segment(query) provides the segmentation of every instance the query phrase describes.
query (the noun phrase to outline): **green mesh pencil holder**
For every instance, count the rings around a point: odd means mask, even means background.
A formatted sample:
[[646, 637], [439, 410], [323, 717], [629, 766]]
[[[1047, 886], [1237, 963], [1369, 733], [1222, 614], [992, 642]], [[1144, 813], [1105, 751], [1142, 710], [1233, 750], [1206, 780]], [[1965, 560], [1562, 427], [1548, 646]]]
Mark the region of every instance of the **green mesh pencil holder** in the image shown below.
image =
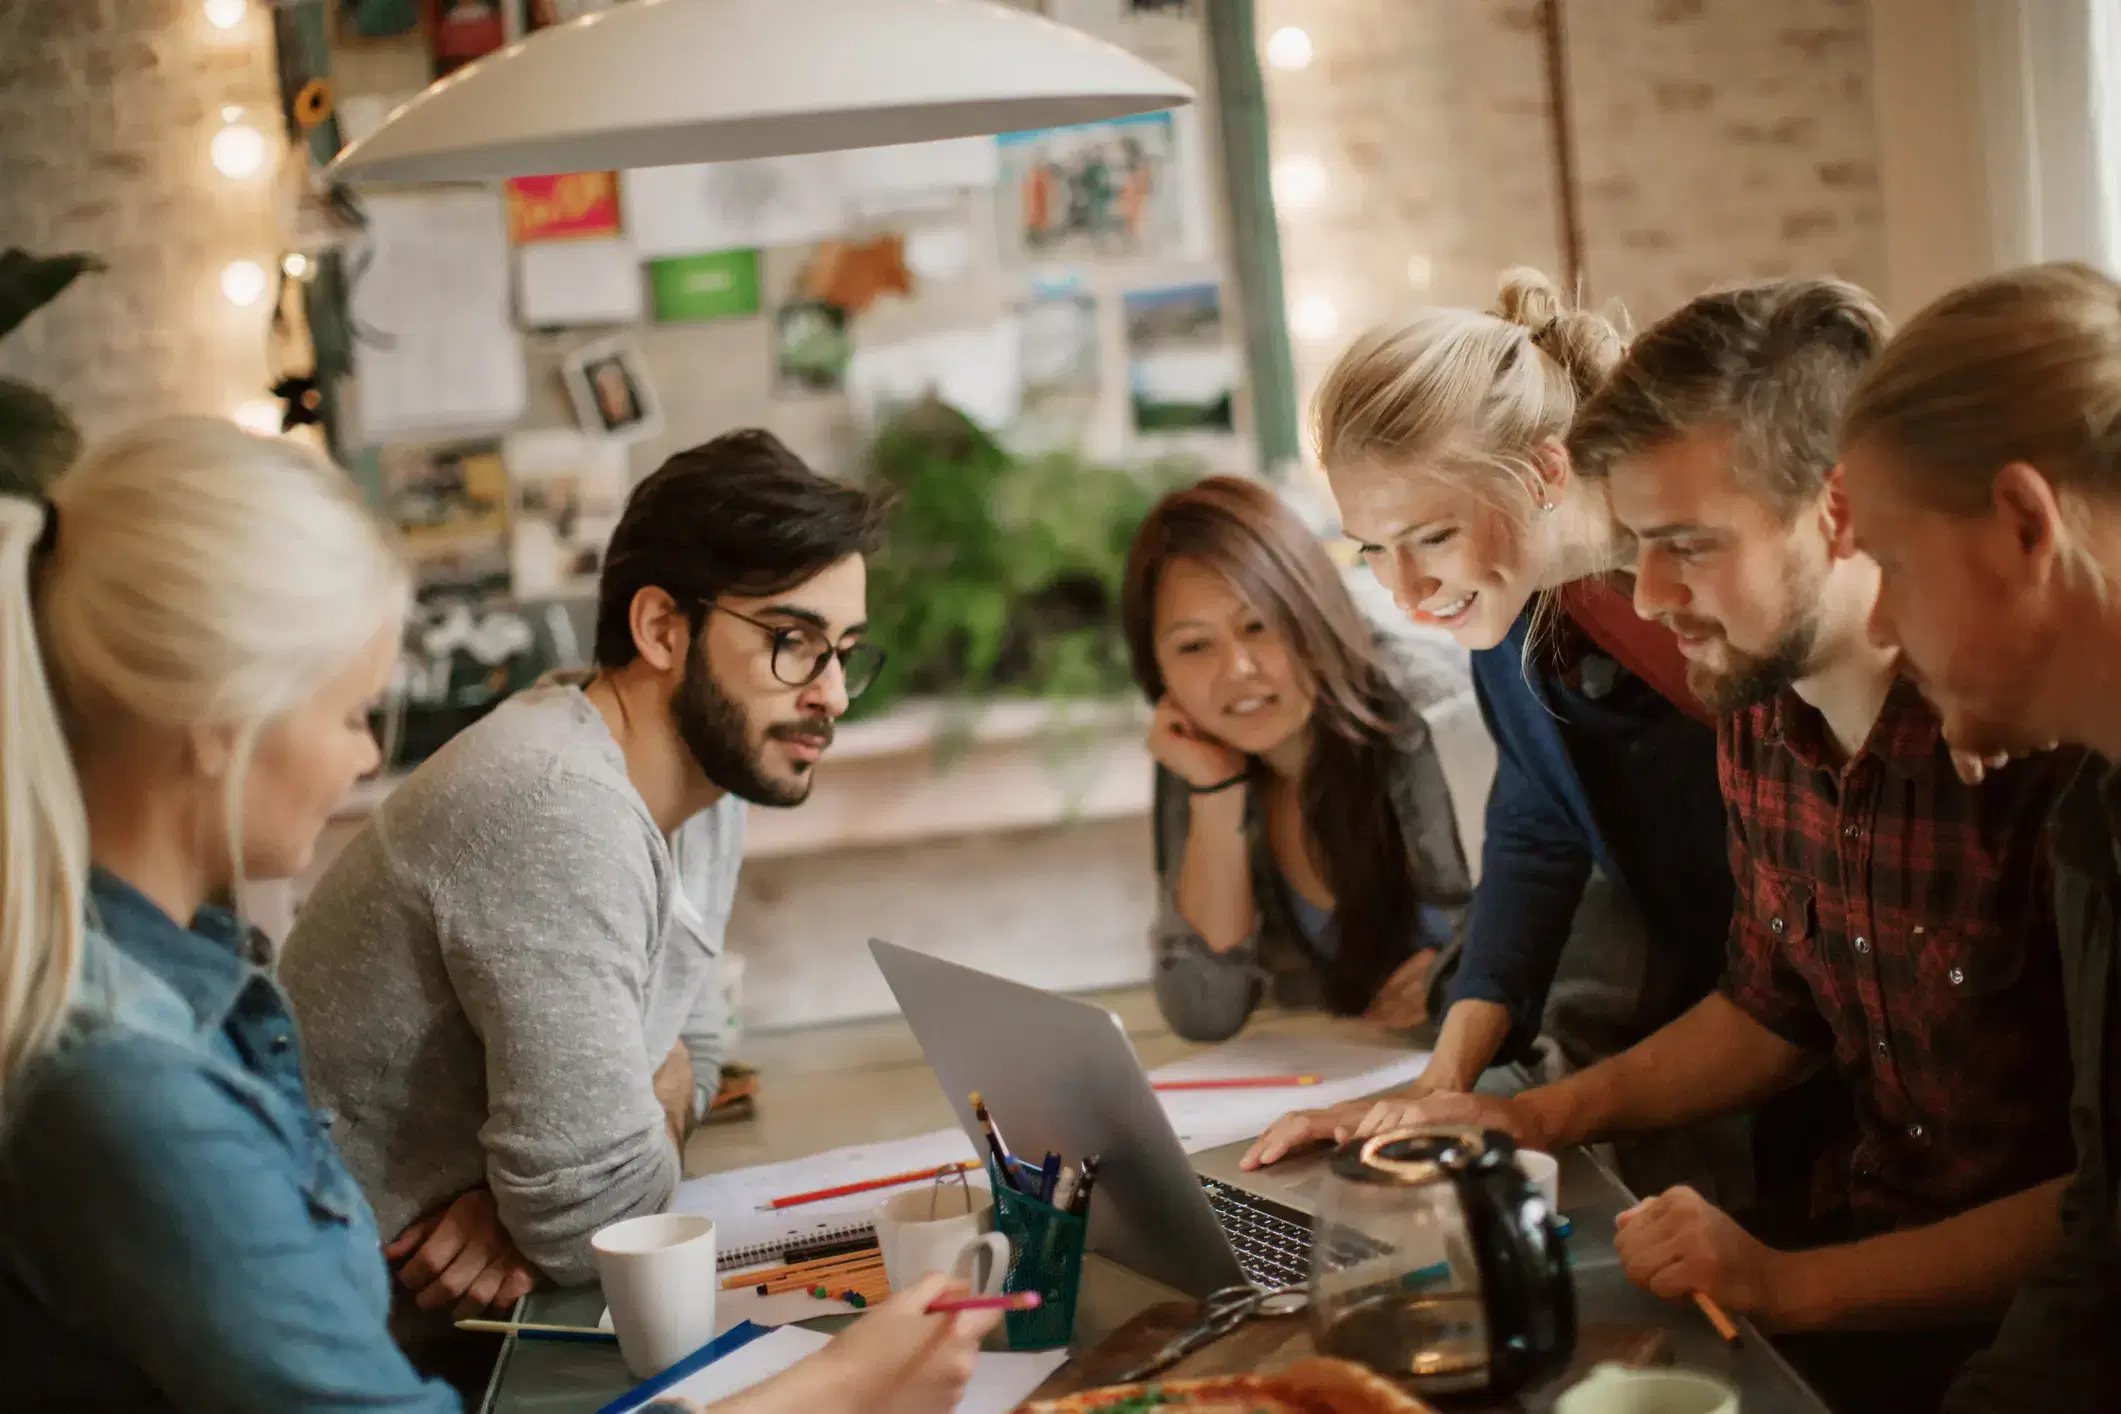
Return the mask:
[[1004, 1324], [1011, 1349], [1021, 1351], [1065, 1347], [1072, 1338], [1088, 1221], [1021, 1193], [1004, 1183], [990, 1155], [985, 1161], [995, 1203], [996, 1228], [1010, 1241], [1012, 1257], [1003, 1288], [1006, 1293], [1036, 1291], [1042, 1302], [1036, 1311], [1007, 1313]]

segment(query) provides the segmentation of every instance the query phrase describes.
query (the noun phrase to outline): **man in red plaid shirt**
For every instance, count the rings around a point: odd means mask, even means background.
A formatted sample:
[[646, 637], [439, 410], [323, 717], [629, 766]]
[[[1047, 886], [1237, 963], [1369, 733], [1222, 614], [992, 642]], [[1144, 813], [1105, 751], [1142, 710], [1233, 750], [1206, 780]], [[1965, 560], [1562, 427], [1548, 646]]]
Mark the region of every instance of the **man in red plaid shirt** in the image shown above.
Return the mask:
[[2060, 1178], [2070, 1170], [2069, 1062], [2044, 821], [2078, 761], [2061, 752], [2012, 763], [1956, 762], [1932, 710], [1867, 628], [1878, 594], [1878, 567], [1853, 549], [1834, 453], [1842, 402], [1885, 336], [1885, 320], [1862, 290], [1833, 280], [1782, 280], [1705, 295], [1649, 330], [1579, 416], [1569, 442], [1577, 473], [1606, 478], [1615, 515], [1639, 537], [1635, 606], [1676, 630], [1695, 693], [1721, 714], [1719, 751], [1737, 895], [1723, 985], [1686, 1015], [1619, 1057], [1511, 1100], [1445, 1097], [1372, 1118], [1481, 1119], [1541, 1148], [1597, 1140], [1752, 1108], [1827, 1065], [1843, 1079], [1855, 1116], [1854, 1133], [1819, 1159], [1806, 1212], [1727, 1215], [1687, 1188], [1671, 1189], [1623, 1215], [1616, 1247], [1632, 1279], [1663, 1296], [1707, 1295], [1778, 1333], [1778, 1345], [1838, 1410], [1933, 1411], [1955, 1369], [1990, 1339], [2009, 1296], [2057, 1245]]

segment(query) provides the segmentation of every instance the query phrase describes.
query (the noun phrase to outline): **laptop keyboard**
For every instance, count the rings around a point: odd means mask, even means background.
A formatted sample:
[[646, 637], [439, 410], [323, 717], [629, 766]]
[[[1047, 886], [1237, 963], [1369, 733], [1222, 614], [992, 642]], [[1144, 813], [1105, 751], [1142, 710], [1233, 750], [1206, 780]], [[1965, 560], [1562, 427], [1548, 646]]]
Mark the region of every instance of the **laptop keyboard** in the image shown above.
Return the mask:
[[1295, 1209], [1204, 1176], [1200, 1179], [1211, 1208], [1230, 1241], [1246, 1278], [1258, 1285], [1274, 1289], [1303, 1286], [1310, 1278], [1313, 1238], [1309, 1217]]

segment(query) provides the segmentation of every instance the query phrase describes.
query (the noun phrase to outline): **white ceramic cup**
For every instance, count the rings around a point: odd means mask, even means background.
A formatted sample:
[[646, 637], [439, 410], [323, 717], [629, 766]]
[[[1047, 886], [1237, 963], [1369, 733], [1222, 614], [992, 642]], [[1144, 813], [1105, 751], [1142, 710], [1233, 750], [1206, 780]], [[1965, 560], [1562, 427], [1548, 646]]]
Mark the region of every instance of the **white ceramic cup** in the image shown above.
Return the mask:
[[1699, 1372], [1670, 1369], [1640, 1369], [1604, 1362], [1593, 1369], [1587, 1378], [1563, 1393], [1554, 1404], [1555, 1414], [1739, 1414], [1739, 1400], [1736, 1391], [1724, 1381]]
[[978, 1295], [1000, 1295], [1012, 1253], [1007, 1237], [994, 1231], [993, 1195], [984, 1187], [962, 1187], [954, 1184], [939, 1189], [928, 1185], [895, 1195], [875, 1209], [874, 1222], [891, 1289], [902, 1292], [931, 1274], [947, 1274], [967, 1282]]
[[665, 1370], [714, 1337], [717, 1284], [715, 1225], [704, 1216], [673, 1213], [632, 1218], [600, 1229], [592, 1238], [596, 1267], [627, 1369], [637, 1378], [646, 1379]]
[[1533, 1187], [1543, 1195], [1548, 1205], [1557, 1215], [1560, 1211], [1559, 1162], [1553, 1155], [1542, 1151], [1520, 1149], [1515, 1152], [1517, 1166]]

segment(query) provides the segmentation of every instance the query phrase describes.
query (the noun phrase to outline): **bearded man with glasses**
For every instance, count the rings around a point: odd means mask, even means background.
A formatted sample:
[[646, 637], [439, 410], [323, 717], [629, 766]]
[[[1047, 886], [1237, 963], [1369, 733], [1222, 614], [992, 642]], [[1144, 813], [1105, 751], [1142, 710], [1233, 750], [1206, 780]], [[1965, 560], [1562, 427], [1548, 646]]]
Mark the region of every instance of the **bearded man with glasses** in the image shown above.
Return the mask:
[[873, 683], [885, 655], [866, 641], [866, 569], [885, 511], [879, 496], [817, 475], [768, 432], [737, 431], [675, 456], [637, 486], [609, 545], [600, 583], [594, 670], [520, 693], [448, 744], [393, 791], [367, 830], [336, 859], [303, 907], [280, 966], [302, 1027], [316, 1102], [337, 1115], [334, 1137], [374, 1208], [399, 1282], [393, 1328], [417, 1365], [468, 1380], [489, 1357], [450, 1329], [449, 1316], [510, 1304], [540, 1279], [573, 1284], [593, 1279], [590, 1235], [615, 1220], [662, 1210], [679, 1182], [684, 1139], [712, 1094], [720, 951], [743, 853], [745, 805], [799, 806], [850, 702]]

